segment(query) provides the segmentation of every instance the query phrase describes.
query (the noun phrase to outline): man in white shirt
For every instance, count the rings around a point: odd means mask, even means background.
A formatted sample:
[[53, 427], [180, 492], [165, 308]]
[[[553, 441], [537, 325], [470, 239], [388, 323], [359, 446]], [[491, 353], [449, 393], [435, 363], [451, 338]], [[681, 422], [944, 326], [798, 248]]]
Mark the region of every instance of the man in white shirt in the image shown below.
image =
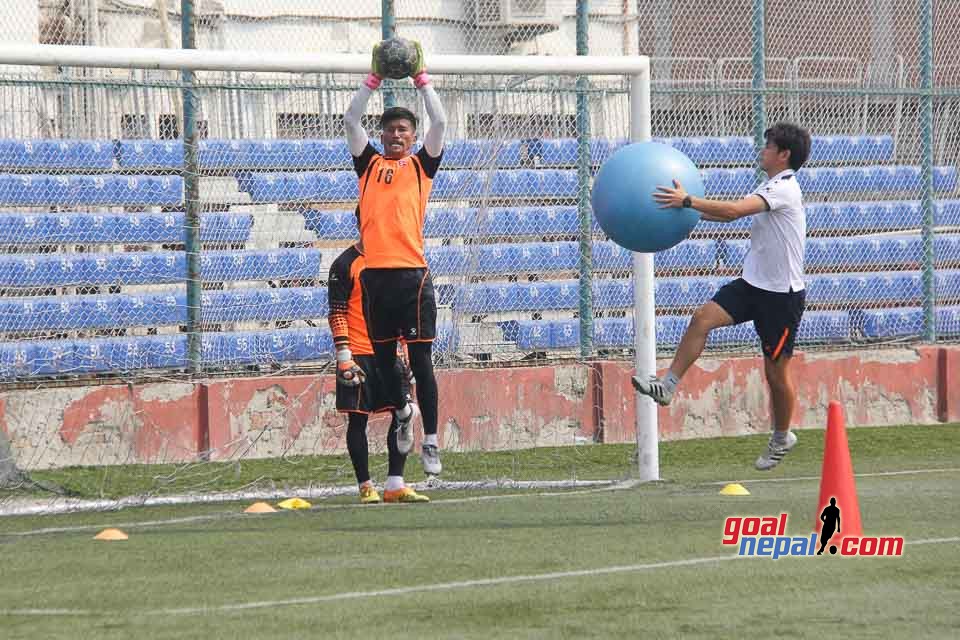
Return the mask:
[[750, 195], [738, 201], [711, 200], [688, 195], [677, 180], [672, 187], [659, 187], [653, 198], [665, 208], [691, 207], [699, 211], [703, 220], [729, 222], [745, 216], [756, 216], [752, 222], [750, 248], [745, 260], [741, 277], [727, 284], [694, 313], [667, 374], [663, 378], [631, 379], [635, 388], [664, 406], [669, 404], [681, 378], [702, 353], [709, 333], [714, 329], [752, 320], [762, 345], [766, 377], [772, 400], [774, 430], [766, 451], [755, 462], [758, 470], [772, 470], [796, 444], [797, 436], [789, 430], [796, 402], [796, 391], [790, 370], [794, 343], [805, 305], [803, 266], [806, 225], [801, 192], [795, 174], [808, 158], [811, 141], [808, 131], [789, 123], [779, 123], [765, 132], [766, 144], [760, 153], [759, 164], [769, 178]]

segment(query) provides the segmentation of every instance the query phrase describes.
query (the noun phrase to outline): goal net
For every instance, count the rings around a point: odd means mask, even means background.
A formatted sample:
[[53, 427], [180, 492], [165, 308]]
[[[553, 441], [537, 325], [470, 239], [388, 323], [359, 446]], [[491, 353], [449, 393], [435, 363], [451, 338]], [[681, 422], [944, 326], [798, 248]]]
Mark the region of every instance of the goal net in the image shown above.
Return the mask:
[[[344, 136], [343, 115], [370, 62], [366, 56], [303, 56], [234, 52], [40, 47], [4, 47], [0, 152], [0, 409], [0, 455], [5, 458], [0, 508], [49, 511], [83, 498], [129, 502], [220, 499], [256, 495], [325, 495], [356, 491], [345, 449], [345, 418], [334, 411], [333, 346], [327, 323], [327, 274], [332, 261], [358, 238], [354, 215], [359, 186]], [[656, 478], [656, 416], [649, 400], [619, 412], [611, 405], [635, 402], [627, 383], [604, 414], [599, 380], [653, 369], [653, 257], [633, 255], [608, 241], [591, 218], [590, 181], [600, 163], [624, 143], [650, 137], [648, 59], [437, 56], [427, 60], [448, 119], [444, 158], [433, 187], [425, 225], [427, 256], [438, 296], [439, 334], [433, 350], [440, 383], [440, 436], [446, 486], [514, 486], [520, 482], [567, 485], [637, 476]], [[378, 116], [389, 104], [407, 106], [421, 118], [421, 133], [431, 125], [410, 82], [386, 82], [371, 100], [364, 121], [372, 142], [379, 145]], [[709, 260], [696, 240], [657, 256], [657, 266], [677, 278], [693, 275]], [[373, 418], [369, 430], [373, 478], [385, 477], [385, 418]], [[406, 463], [409, 480], [424, 477], [415, 455]], [[643, 425], [638, 457], [635, 421]]]

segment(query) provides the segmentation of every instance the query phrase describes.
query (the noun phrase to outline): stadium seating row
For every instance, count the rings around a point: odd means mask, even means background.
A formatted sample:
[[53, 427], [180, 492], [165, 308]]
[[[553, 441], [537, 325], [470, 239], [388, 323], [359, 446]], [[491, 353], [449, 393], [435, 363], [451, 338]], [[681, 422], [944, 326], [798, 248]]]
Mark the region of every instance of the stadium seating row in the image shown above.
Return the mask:
[[[494, 207], [486, 209], [451, 207], [428, 209], [424, 229], [425, 237], [432, 238], [475, 237], [518, 237], [580, 234], [577, 206], [522, 206], [518, 207]], [[874, 201], [806, 204], [808, 232], [870, 232], [920, 228], [922, 224], [922, 212], [919, 201]], [[354, 239], [357, 234], [354, 210], [325, 210], [301, 208], [306, 227], [322, 239]], [[934, 203], [936, 225], [960, 225], [960, 200], [942, 200]], [[714, 234], [724, 231], [748, 231], [752, 220], [747, 217], [727, 224], [701, 221], [695, 231]], [[599, 228], [594, 219], [594, 229]]]
[[[0, 332], [14, 332], [121, 328], [187, 324], [186, 293], [181, 289], [139, 294], [113, 294], [0, 298]], [[253, 288], [204, 292], [202, 296], [202, 323], [311, 319], [323, 323], [327, 313], [327, 289], [323, 287], [291, 287], [287, 288]], [[579, 288], [576, 280], [524, 283], [470, 284], [458, 288], [451, 285], [438, 285], [441, 304], [450, 304], [457, 312], [480, 314], [529, 311], [575, 310], [579, 304]], [[807, 301], [810, 305], [844, 305], [858, 308], [894, 304], [917, 304], [923, 297], [922, 273], [916, 271], [808, 276]], [[659, 309], [693, 308], [710, 299], [730, 278], [708, 277], [658, 278], [655, 283], [655, 298]], [[597, 310], [628, 309], [633, 306], [633, 281], [628, 279], [598, 279], [593, 282], [593, 306]], [[960, 302], [960, 270], [944, 270], [935, 274], [936, 299], [941, 302]]]
[[[183, 203], [183, 181], [180, 176], [166, 175], [159, 176], [111, 174], [91, 175], [0, 174], [0, 205], [17, 206], [173, 206]], [[489, 172], [453, 169], [439, 172], [431, 194], [435, 200], [489, 197], [497, 198], [564, 199], [576, 198], [578, 193], [577, 171], [566, 169], [514, 169]], [[353, 171], [305, 172], [257, 173], [242, 172], [237, 175], [240, 190], [248, 192], [253, 203], [275, 203], [313, 201], [343, 202], [356, 200], [359, 184]], [[885, 166], [804, 168], [799, 172], [798, 179], [806, 194], [856, 192], [897, 192], [916, 191], [922, 187], [919, 166]], [[757, 182], [753, 169], [733, 169], [703, 169], [701, 173], [707, 195], [743, 194], [752, 190]], [[939, 192], [953, 192], [957, 185], [956, 167], [941, 166], [934, 169], [934, 189]]]
[[[186, 334], [147, 336], [65, 340], [8, 342], [0, 344], [0, 379], [12, 379], [65, 374], [85, 374], [102, 372], [159, 369], [182, 369], [188, 366]], [[202, 357], [205, 364], [211, 367], [278, 363], [329, 359], [333, 352], [332, 337], [327, 329], [306, 328], [255, 332], [213, 333], [205, 334], [202, 340]]]
[[[101, 284], [157, 284], [183, 282], [186, 275], [186, 258], [183, 252], [160, 251], [152, 252], [12, 254], [0, 255], [0, 286], [17, 287], [92, 285]], [[554, 242], [429, 246], [426, 252], [429, 265], [435, 276], [494, 275], [524, 273], [550, 274], [575, 271], [579, 268], [580, 255], [578, 242]], [[812, 270], [862, 269], [876, 265], [919, 268], [923, 253], [923, 241], [918, 235], [844, 238], [814, 238], [807, 241], [806, 266]], [[285, 279], [320, 279], [321, 251], [313, 249], [279, 249], [264, 251], [206, 251], [201, 256], [201, 271], [205, 281], [247, 281]], [[735, 268], [741, 266], [749, 245], [747, 240], [689, 240], [654, 256], [655, 267], [661, 272], [684, 270], [708, 271], [718, 267]], [[598, 272], [625, 271], [631, 269], [633, 254], [612, 242], [599, 240], [593, 244], [593, 269]], [[945, 234], [935, 237], [934, 247], [937, 264], [944, 265], [960, 264], [960, 234]]]
[[183, 179], [178, 176], [123, 175], [115, 174], [89, 175], [4, 174], [0, 174], [0, 205], [19, 206], [87, 206], [91, 205], [112, 206], [169, 206], [183, 204]]
[[[807, 277], [807, 303], [813, 305], [833, 305], [874, 306], [888, 304], [915, 304], [921, 300], [923, 291], [922, 274], [917, 271], [812, 275]], [[579, 304], [579, 288], [576, 280], [524, 283], [473, 284], [454, 292], [454, 307], [462, 312], [479, 313], [526, 311], [575, 310]], [[655, 282], [655, 299], [658, 308], [691, 308], [708, 300], [731, 278], [721, 277], [681, 277], [677, 278], [658, 278]], [[592, 283], [593, 304], [595, 309], [630, 309], [633, 305], [633, 282], [629, 279], [597, 279]], [[942, 270], [935, 273], [935, 289], [938, 301], [960, 301], [960, 270]]]
[[[440, 171], [433, 185], [432, 198], [436, 200], [488, 197], [499, 198], [558, 199], [576, 199], [578, 192], [577, 170], [563, 169], [499, 169], [495, 171], [452, 170]], [[237, 175], [240, 190], [248, 192], [254, 203], [320, 201], [336, 202], [356, 200], [358, 194], [358, 180], [353, 171], [306, 172], [280, 172], [254, 173], [242, 172]], [[918, 191], [921, 187], [921, 172], [918, 166], [891, 165], [881, 166], [821, 167], [801, 169], [797, 177], [805, 194]], [[707, 196], [749, 193], [756, 187], [756, 172], [751, 168], [715, 169], [700, 170]], [[957, 170], [951, 166], [934, 167], [933, 188], [940, 193], [954, 191], [957, 185]]]
[[[154, 369], [181, 369], [187, 366], [187, 340], [185, 334], [66, 340], [0, 342], [0, 378], [5, 380], [54, 375]], [[254, 332], [208, 333], [202, 339], [202, 358], [207, 367], [275, 364], [329, 359], [333, 352], [332, 338], [326, 328], [304, 328]], [[886, 340], [919, 335], [923, 324], [923, 309], [912, 308], [809, 312], [805, 315], [798, 334], [800, 344], [845, 343], [855, 340]], [[510, 321], [501, 324], [504, 340], [516, 343], [522, 352], [572, 348], [579, 344], [579, 320], [556, 321]], [[634, 345], [633, 319], [596, 319], [594, 326], [594, 342], [598, 348], [628, 348]], [[710, 346], [756, 346], [756, 335], [748, 324], [723, 328], [710, 335]], [[657, 344], [662, 348], [677, 345], [689, 321], [686, 316], [663, 316], [656, 319]], [[960, 305], [935, 309], [937, 334], [948, 337], [960, 336]], [[452, 347], [453, 335], [449, 325], [439, 327], [439, 339], [446, 348]]]
[[[28, 298], [0, 298], [0, 332], [20, 332], [46, 330], [69, 330], [123, 328], [150, 326], [185, 325], [187, 321], [187, 307], [185, 290], [176, 290], [138, 294], [48, 296]], [[327, 313], [327, 290], [323, 287], [291, 287], [290, 288], [244, 289], [203, 292], [202, 297], [202, 323], [310, 319], [325, 321]]]
[[[48, 169], [109, 170], [115, 166], [127, 170], [182, 168], [183, 142], [178, 140], [60, 140], [52, 139], [18, 140], [0, 140], [0, 167], [15, 169]], [[344, 139], [267, 140], [209, 139], [200, 142], [199, 161], [203, 169], [270, 169], [350, 168], [353, 164]], [[572, 166], [576, 164], [578, 143], [572, 138], [557, 139], [489, 140], [451, 140], [446, 143], [445, 162], [447, 167], [478, 168], [489, 165], [491, 158], [496, 157], [498, 166], [513, 169], [531, 161], [541, 166]], [[815, 162], [885, 162], [893, 159], [894, 145], [891, 135], [874, 136], [814, 136], [810, 159]], [[697, 164], [753, 163], [757, 157], [753, 139], [746, 137], [657, 138], [656, 140], [682, 150]], [[627, 142], [596, 139], [590, 142], [592, 162], [596, 164]]]
[[[797, 335], [799, 344], [848, 343], [859, 340], [881, 340], [920, 335], [923, 325], [923, 309], [915, 307], [905, 308], [844, 311], [812, 311], [805, 314]], [[501, 324], [505, 339], [516, 343], [522, 351], [534, 351], [572, 348], [579, 345], [580, 333], [579, 320], [510, 321]], [[594, 326], [594, 345], [599, 348], [628, 348], [634, 346], [634, 328], [632, 318], [595, 319]], [[711, 333], [707, 344], [712, 347], [757, 345], [757, 337], [751, 325], [747, 323], [738, 326], [724, 327]], [[659, 347], [673, 347], [678, 344], [689, 322], [688, 316], [661, 316], [656, 319], [656, 339]], [[935, 321], [938, 336], [950, 337], [960, 336], [960, 306], [936, 308]]]
[[[37, 244], [66, 244], [71, 243], [94, 244], [125, 243], [178, 243], [184, 241], [184, 213], [166, 213], [160, 214], [138, 213], [122, 214], [70, 212], [72, 213], [37, 214], [0, 213], [0, 244], [24, 245]], [[243, 242], [248, 239], [253, 225], [253, 216], [249, 214], [204, 213], [201, 217], [200, 240], [207, 242]]]
[[[21, 287], [126, 284], [159, 284], [184, 282], [186, 278], [186, 255], [182, 252], [161, 251], [156, 252], [79, 253], [63, 254], [12, 254], [0, 255], [0, 287]], [[317, 279], [320, 269], [320, 251], [308, 249], [278, 249], [266, 251], [205, 251], [201, 257], [201, 270], [204, 281], [255, 281], [285, 279]]]

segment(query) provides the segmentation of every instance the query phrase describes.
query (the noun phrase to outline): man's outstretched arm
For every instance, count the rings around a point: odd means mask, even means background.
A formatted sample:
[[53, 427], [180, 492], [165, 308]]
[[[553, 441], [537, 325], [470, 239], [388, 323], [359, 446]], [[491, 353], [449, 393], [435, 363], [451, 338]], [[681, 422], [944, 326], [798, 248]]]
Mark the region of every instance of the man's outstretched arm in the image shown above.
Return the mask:
[[424, 148], [429, 155], [434, 158], [440, 157], [443, 149], [443, 141], [447, 122], [445, 110], [437, 94], [432, 85], [430, 77], [427, 72], [422, 48], [419, 42], [413, 41], [417, 51], [417, 64], [410, 76], [423, 98], [426, 112], [430, 122], [430, 126], [424, 137]]

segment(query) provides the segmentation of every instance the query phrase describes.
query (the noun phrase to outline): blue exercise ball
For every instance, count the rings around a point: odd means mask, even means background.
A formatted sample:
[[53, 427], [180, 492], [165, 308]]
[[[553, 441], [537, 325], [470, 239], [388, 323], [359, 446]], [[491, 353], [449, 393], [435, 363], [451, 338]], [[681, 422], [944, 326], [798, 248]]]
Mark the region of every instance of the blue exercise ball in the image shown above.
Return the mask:
[[685, 154], [665, 144], [646, 142], [631, 144], [620, 149], [604, 162], [596, 176], [592, 192], [592, 206], [599, 225], [610, 239], [623, 247], [636, 252], [656, 252], [670, 248], [687, 238], [699, 220], [699, 213], [689, 208], [662, 208], [652, 197], [658, 186], [673, 186], [673, 179], [679, 180], [686, 192], [693, 196], [703, 197], [704, 189], [698, 169]]

